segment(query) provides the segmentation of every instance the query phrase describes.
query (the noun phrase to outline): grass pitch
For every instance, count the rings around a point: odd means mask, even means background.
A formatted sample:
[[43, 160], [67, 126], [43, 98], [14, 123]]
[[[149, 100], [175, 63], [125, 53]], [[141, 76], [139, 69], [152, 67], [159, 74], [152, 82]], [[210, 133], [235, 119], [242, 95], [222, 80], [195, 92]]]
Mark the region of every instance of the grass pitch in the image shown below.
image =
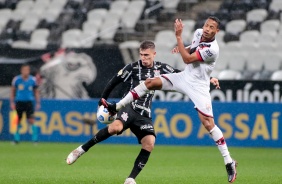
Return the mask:
[[[31, 143], [21, 143], [18, 145], [12, 145], [8, 142], [0, 142], [0, 183], [3, 184], [122, 184], [131, 171], [134, 161], [140, 150], [140, 145], [122, 145], [100, 144], [92, 148], [74, 164], [70, 166], [66, 164], [65, 159], [69, 153], [80, 144], [44, 143], [40, 143], [36, 146]], [[152, 154], [147, 164], [136, 180], [138, 184], [217, 184], [228, 183], [225, 168], [221, 157], [216, 147], [164, 146], [156, 145], [155, 149]], [[235, 183], [242, 184], [282, 184], [282, 149], [256, 148], [237, 148], [231, 147], [230, 150], [234, 158], [239, 162], [237, 179]]]

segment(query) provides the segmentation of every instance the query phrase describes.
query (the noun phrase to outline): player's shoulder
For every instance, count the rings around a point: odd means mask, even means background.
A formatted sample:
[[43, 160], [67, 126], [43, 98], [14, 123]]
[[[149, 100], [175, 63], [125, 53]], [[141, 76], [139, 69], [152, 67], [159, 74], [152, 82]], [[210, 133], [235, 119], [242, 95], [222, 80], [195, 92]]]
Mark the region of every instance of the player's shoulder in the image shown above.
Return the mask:
[[36, 82], [36, 77], [32, 75], [30, 75], [29, 78], [31, 80], [35, 82]]
[[194, 33], [194, 37], [201, 38], [201, 37], [203, 33], [203, 29], [201, 28], [199, 28], [195, 30]]
[[22, 79], [21, 75], [18, 75], [14, 77], [13, 80], [16, 81], [21, 80]]

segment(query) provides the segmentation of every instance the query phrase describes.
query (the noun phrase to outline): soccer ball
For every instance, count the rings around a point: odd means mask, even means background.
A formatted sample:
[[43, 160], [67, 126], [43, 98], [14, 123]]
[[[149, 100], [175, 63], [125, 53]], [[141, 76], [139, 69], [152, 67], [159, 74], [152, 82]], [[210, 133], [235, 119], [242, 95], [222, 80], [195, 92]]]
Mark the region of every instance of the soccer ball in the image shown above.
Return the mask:
[[97, 117], [98, 121], [99, 121], [104, 124], [109, 124], [113, 122], [116, 118], [117, 116], [116, 114], [112, 116], [110, 114], [107, 108], [106, 108], [102, 105], [98, 108], [97, 113]]

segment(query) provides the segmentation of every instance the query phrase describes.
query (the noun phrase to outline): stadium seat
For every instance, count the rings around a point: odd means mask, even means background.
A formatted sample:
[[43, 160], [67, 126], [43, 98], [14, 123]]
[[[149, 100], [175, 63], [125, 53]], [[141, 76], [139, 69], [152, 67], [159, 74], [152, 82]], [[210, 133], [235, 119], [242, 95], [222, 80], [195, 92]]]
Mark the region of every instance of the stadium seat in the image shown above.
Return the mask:
[[19, 21], [23, 20], [26, 15], [27, 15], [28, 11], [24, 9], [15, 9], [12, 13], [11, 18], [12, 20]]
[[261, 34], [260, 35], [258, 38], [258, 43], [261, 44], [268, 44], [266, 43], [270, 44], [274, 43], [276, 38], [277, 34], [276, 32], [265, 32]]
[[248, 30], [250, 31], [245, 31], [240, 34], [240, 42], [246, 44], [253, 44], [253, 43], [258, 41], [258, 37], [260, 36], [260, 32], [256, 30]]
[[261, 33], [265, 33], [266, 34], [270, 32], [274, 32], [278, 33], [279, 29], [281, 24], [279, 20], [268, 20], [263, 22], [262, 21], [260, 29]]
[[230, 53], [226, 52], [221, 52], [223, 53], [220, 53], [219, 57], [216, 61], [216, 64], [214, 69], [218, 71], [220, 71], [228, 69], [229, 66], [228, 65], [229, 61]]
[[119, 44], [119, 48], [123, 57], [124, 64], [128, 64], [133, 62], [139, 60], [139, 50], [140, 42], [136, 40], [131, 40], [133, 41], [126, 41]]
[[216, 40], [219, 42], [224, 42], [224, 38], [225, 32], [224, 30], [220, 30], [216, 35]]
[[177, 54], [173, 54], [169, 52], [168, 53], [166, 52], [162, 53], [158, 53], [155, 58], [156, 61], [160, 61], [164, 63], [168, 64], [173, 67], [176, 68], [177, 66], [177, 61], [178, 57]]
[[238, 80], [242, 79], [242, 77], [241, 73], [235, 70], [224, 70], [220, 72], [217, 77], [218, 77], [219, 80]]
[[48, 45], [48, 41], [47, 38], [49, 37], [50, 33], [51, 32], [47, 29], [36, 29], [38, 30], [34, 30], [31, 35], [30, 42], [30, 48], [33, 49], [46, 49], [47, 45]]
[[275, 71], [271, 76], [270, 79], [273, 81], [282, 81], [282, 70], [277, 70], [279, 71]]
[[263, 9], [255, 9], [253, 10], [252, 10], [248, 12], [247, 13], [246, 19], [248, 24], [247, 27], [248, 30], [252, 30], [254, 29], [259, 30], [261, 22], [262, 22], [267, 18], [268, 14], [267, 10]]
[[106, 16], [106, 17], [102, 25], [101, 24], [100, 33], [100, 39], [105, 41], [108, 42], [113, 42], [113, 40], [118, 28], [120, 27], [119, 18], [120, 17], [113, 15], [115, 14], [109, 13], [109, 16]]
[[57, 8], [53, 8], [49, 7], [41, 18], [46, 20], [47, 22], [54, 23], [58, 18], [62, 11], [63, 10], [59, 7]]
[[96, 19], [100, 21], [93, 21], [95, 20], [89, 21], [87, 21], [83, 23], [82, 28], [83, 32], [86, 33], [93, 33], [93, 34], [98, 32], [99, 29], [102, 24], [102, 20], [98, 19]]
[[93, 32], [82, 32], [79, 39], [80, 39], [81, 47], [84, 48], [92, 48], [98, 36], [98, 31], [94, 29], [94, 30], [91, 31]]
[[108, 10], [106, 9], [98, 8], [100, 9], [96, 9], [90, 10], [87, 14], [87, 20], [90, 21], [97, 19], [102, 20], [103, 20], [108, 13]]
[[63, 31], [62, 38], [62, 43], [61, 47], [64, 48], [77, 48], [81, 47], [81, 35], [82, 33], [80, 29], [71, 29], [69, 30], [68, 30], [64, 32]]
[[268, 14], [267, 11], [268, 10], [262, 9], [255, 9], [253, 10], [252, 10], [248, 12], [247, 11], [247, 16], [246, 18], [247, 22], [262, 22], [266, 19]]
[[25, 41], [17, 40], [19, 41], [15, 41], [11, 44], [12, 48], [27, 49], [29, 49], [29, 42]]
[[185, 43], [186, 42], [187, 42], [188, 39], [190, 43], [192, 38], [192, 37], [195, 30], [194, 31], [195, 24], [196, 24], [194, 20], [184, 20], [182, 21], [184, 25], [182, 36], [182, 37]]
[[0, 9], [0, 29], [4, 28], [7, 24], [11, 17], [12, 13], [13, 12], [9, 9]]
[[280, 12], [282, 9], [282, 1], [278, 0], [279, 1], [275, 0], [277, 1], [273, 0], [270, 4], [269, 9], [269, 11], [278, 12]]
[[180, 0], [172, 0], [174, 1], [170, 0], [164, 0], [162, 1], [164, 9], [167, 11], [171, 12], [175, 12], [177, 9], [178, 3], [179, 5]]
[[128, 7], [128, 8], [123, 14], [121, 18], [122, 27], [128, 32], [134, 32], [134, 29], [137, 23], [141, 16], [145, 6], [145, 1], [142, 1], [139, 0], [135, 1], [131, 1], [131, 2]]
[[246, 21], [244, 20], [233, 20], [229, 22], [228, 22], [226, 26], [226, 30], [225, 31], [234, 35], [238, 35], [239, 34], [246, 29]]
[[34, 5], [34, 1], [30, 0], [27, 0], [23, 1], [19, 1], [17, 4], [16, 9], [22, 9], [27, 11], [33, 7]]
[[169, 48], [171, 49], [176, 45], [176, 41], [174, 31], [170, 30], [162, 30], [164, 31], [160, 31], [156, 34], [155, 39], [155, 43], [158, 45], [164, 45]]
[[37, 26], [39, 23], [39, 18], [37, 17], [29, 17], [25, 18], [21, 23], [20, 26], [20, 30], [23, 31], [30, 32], [34, 30]]
[[243, 72], [244, 78], [247, 79], [252, 79], [252, 78], [256, 72], [258, 72], [262, 71], [264, 63], [264, 58], [262, 53], [250, 53], [246, 59], [246, 71]]
[[239, 71], [243, 71], [245, 70], [246, 60], [246, 56], [239, 52], [233, 52], [232, 54], [231, 52], [228, 60], [228, 63], [229, 69]]

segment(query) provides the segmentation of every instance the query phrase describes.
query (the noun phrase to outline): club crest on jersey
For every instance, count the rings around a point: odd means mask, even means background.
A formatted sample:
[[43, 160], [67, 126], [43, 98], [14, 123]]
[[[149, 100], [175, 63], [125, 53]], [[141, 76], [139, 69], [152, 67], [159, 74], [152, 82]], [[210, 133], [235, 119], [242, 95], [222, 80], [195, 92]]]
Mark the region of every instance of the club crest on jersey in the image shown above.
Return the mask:
[[160, 76], [160, 70], [154, 70], [154, 77]]
[[127, 121], [128, 117], [128, 113], [124, 112], [123, 113], [121, 116], [121, 118], [125, 121]]
[[207, 103], [206, 105], [206, 109], [209, 111], [210, 111], [212, 107], [211, 108], [211, 104]]

